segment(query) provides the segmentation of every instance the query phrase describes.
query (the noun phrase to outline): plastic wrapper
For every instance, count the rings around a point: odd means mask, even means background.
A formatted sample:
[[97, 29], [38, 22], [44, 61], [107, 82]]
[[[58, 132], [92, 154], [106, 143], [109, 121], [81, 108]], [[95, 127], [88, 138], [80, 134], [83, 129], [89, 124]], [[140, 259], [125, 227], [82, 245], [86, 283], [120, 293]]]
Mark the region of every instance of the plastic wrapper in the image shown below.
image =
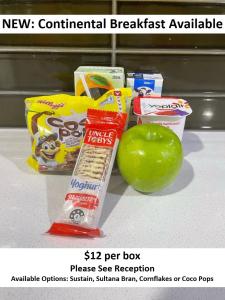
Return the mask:
[[69, 188], [65, 197], [65, 201], [61, 216], [52, 225], [49, 231], [50, 234], [56, 234], [78, 236], [85, 236], [94, 237], [101, 236], [101, 231], [98, 227], [99, 218], [100, 218], [105, 197], [114, 162], [118, 144], [126, 123], [127, 113], [122, 113], [110, 112], [90, 109], [88, 112], [85, 136], [73, 174], [69, 184]]
[[28, 159], [28, 164], [36, 170], [41, 172], [48, 171], [60, 171], [73, 170], [76, 160], [78, 156], [81, 144], [84, 134], [84, 126], [88, 108], [103, 110], [121, 112], [126, 112], [127, 104], [131, 95], [131, 90], [127, 88], [122, 88], [117, 90], [111, 90], [106, 93], [97, 100], [84, 96], [73, 96], [61, 94], [55, 95], [34, 97], [25, 99], [26, 111], [26, 118], [28, 130], [31, 137], [32, 147], [32, 154]]

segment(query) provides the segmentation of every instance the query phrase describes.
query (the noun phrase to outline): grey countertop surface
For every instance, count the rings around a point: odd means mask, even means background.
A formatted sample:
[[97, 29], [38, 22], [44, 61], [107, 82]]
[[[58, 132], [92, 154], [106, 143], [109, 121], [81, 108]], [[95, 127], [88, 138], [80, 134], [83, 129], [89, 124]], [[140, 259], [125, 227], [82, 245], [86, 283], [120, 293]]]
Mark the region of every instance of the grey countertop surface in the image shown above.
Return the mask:
[[223, 300], [225, 297], [225, 288], [12, 288], [0, 289], [0, 295], [1, 299], [8, 300], [16, 299], [19, 300], [25, 300], [29, 299], [36, 300], [56, 300], [60, 299], [85, 300], [93, 299], [94, 300], [117, 300], [124, 299], [135, 300], [139, 299], [144, 300], [213, 300]]
[[136, 247], [225, 247], [225, 131], [185, 131], [183, 140], [184, 154], [183, 166], [179, 175], [174, 183], [163, 191], [152, 195], [143, 195], [135, 191], [125, 183], [119, 175], [112, 174], [107, 194], [100, 223], [105, 234], [104, 238], [89, 239], [53, 236], [45, 234], [63, 204], [70, 176], [66, 175], [44, 175], [36, 173], [26, 165], [26, 158], [30, 152], [30, 141], [26, 129], [0, 129], [0, 164], [1, 168], [0, 193], [1, 206], [0, 211], [1, 222], [0, 231], [0, 247], [7, 247]]
[[[225, 247], [225, 132], [200, 131], [185, 131], [183, 142], [185, 156], [182, 169], [174, 184], [158, 194], [145, 196], [136, 192], [125, 184], [119, 175], [113, 175], [110, 182], [101, 220], [101, 224], [106, 236], [98, 239], [84, 239], [50, 236], [45, 233], [63, 203], [70, 175], [41, 175], [36, 173], [26, 165], [25, 161], [30, 151], [30, 141], [26, 130], [20, 129], [0, 129], [0, 164], [1, 168], [0, 191], [1, 208], [0, 215], [1, 222], [0, 231], [0, 247], [7, 247], [167, 247]], [[67, 298], [83, 300], [90, 299], [114, 299], [189, 300], [213, 299], [218, 300], [225, 298], [225, 289], [199, 288], [95, 288], [81, 288], [77, 289], [67, 288], [5, 288], [0, 290], [0, 299], [8, 300], [15, 299], [21, 300], [28, 299], [63, 299]]]

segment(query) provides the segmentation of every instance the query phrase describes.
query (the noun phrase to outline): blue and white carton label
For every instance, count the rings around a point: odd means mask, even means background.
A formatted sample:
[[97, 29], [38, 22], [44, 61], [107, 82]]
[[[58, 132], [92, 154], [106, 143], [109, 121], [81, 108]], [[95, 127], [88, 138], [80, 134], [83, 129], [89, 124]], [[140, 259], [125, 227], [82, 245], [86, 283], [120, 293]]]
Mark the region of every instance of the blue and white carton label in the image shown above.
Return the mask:
[[127, 73], [127, 87], [131, 87], [133, 91], [133, 97], [142, 96], [161, 96], [163, 83], [163, 78], [161, 74], [159, 73], [151, 73], [147, 74], [143, 73]]

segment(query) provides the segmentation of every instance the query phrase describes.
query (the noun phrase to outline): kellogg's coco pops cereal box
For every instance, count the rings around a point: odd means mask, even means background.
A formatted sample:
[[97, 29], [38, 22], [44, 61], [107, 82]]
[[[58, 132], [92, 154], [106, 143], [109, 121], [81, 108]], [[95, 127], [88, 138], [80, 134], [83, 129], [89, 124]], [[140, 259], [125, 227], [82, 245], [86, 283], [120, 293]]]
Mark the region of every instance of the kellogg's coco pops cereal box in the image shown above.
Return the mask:
[[115, 90], [110, 90], [98, 99], [95, 100], [86, 96], [72, 96], [63, 94], [43, 96], [39, 96], [25, 99], [26, 115], [26, 120], [28, 129], [31, 139], [32, 149], [32, 153], [28, 160], [29, 165], [40, 172], [49, 171], [59, 171], [72, 170], [76, 162], [83, 139], [85, 132], [84, 128], [88, 109], [94, 109], [121, 112], [126, 112], [127, 108], [126, 104], [131, 95], [131, 90], [126, 88]]
[[163, 126], [167, 127], [173, 130], [182, 141], [183, 132], [185, 124], [186, 117], [192, 113], [192, 109], [191, 108], [186, 100], [170, 97], [136, 97], [134, 100], [134, 113], [137, 117], [137, 123], [139, 124], [152, 123], [156, 123]]

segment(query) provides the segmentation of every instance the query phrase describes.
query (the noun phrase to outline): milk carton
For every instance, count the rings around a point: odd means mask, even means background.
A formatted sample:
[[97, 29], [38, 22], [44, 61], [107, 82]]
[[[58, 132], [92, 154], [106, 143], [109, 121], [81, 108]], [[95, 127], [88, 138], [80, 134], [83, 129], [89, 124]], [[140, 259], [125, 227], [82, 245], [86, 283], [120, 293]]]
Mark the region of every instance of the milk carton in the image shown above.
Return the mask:
[[137, 117], [137, 123], [140, 124], [152, 123], [156, 123], [163, 126], [168, 127], [174, 131], [182, 141], [183, 132], [185, 124], [186, 117], [192, 113], [192, 109], [191, 108], [186, 100], [170, 97], [136, 97], [134, 100], [134, 113]]
[[133, 91], [133, 97], [140, 96], [161, 96], [162, 89], [163, 83], [163, 78], [161, 74], [159, 73], [151, 73], [147, 74], [141, 73], [127, 73], [127, 87], [131, 87]]

